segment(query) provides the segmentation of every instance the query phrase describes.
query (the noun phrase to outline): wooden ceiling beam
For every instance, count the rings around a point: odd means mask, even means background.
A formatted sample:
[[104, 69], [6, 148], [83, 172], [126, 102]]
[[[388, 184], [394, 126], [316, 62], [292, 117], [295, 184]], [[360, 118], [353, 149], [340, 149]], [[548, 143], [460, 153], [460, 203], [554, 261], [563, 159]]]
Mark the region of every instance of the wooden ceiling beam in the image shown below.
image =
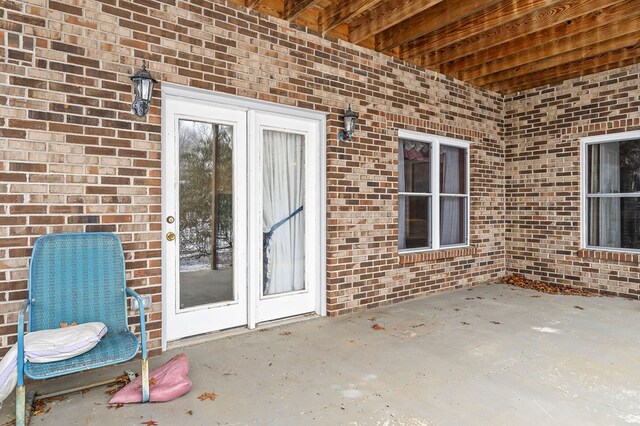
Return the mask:
[[486, 31], [440, 49], [435, 49], [431, 46], [425, 44], [421, 50], [415, 50], [413, 54], [420, 57], [419, 63], [424, 67], [433, 68], [437, 65], [451, 61], [524, 36], [531, 34], [604, 8], [613, 4], [621, 3], [626, 0], [566, 0], [565, 2], [541, 9], [514, 21], [491, 28]]
[[259, 4], [261, 0], [244, 0], [244, 6], [248, 8], [254, 8], [259, 5]]
[[[557, 54], [552, 54], [553, 50], [548, 50], [547, 56], [536, 56], [540, 59], [527, 63], [523, 63], [505, 70], [493, 73], [484, 73], [476, 78], [472, 78], [464, 80], [481, 87], [521, 76], [554, 67], [596, 56], [605, 54], [612, 51], [623, 50], [640, 45], [640, 28], [636, 25], [632, 25], [631, 31], [627, 30], [624, 35], [576, 49], [567, 51]], [[599, 33], [596, 29], [595, 33]]]
[[440, 49], [450, 45], [455, 44], [479, 34], [498, 25], [504, 25], [529, 14], [538, 11], [543, 7], [566, 2], [566, 0], [504, 0], [467, 18], [453, 23], [423, 36], [401, 47], [403, 60], [422, 55], [429, 51]]
[[640, 45], [634, 46], [610, 52], [571, 63], [561, 65], [538, 72], [516, 77], [510, 80], [495, 83], [485, 86], [485, 88], [504, 94], [513, 93], [529, 89], [557, 83], [578, 77], [636, 64], [640, 62]]
[[409, 42], [414, 40], [422, 36], [482, 10], [498, 2], [500, 0], [451, 0], [439, 3], [383, 31], [376, 35], [376, 51], [385, 51]]
[[[467, 81], [506, 70], [519, 67], [525, 64], [537, 62], [541, 59], [564, 54], [568, 52], [584, 49], [599, 45], [606, 46], [605, 42], [609, 40], [616, 41], [615, 49], [628, 45], [640, 32], [636, 19], [632, 18], [593, 28], [589, 31], [537, 45], [530, 44], [528, 49], [524, 49], [511, 55], [503, 56], [498, 52], [494, 52], [498, 56], [494, 56], [495, 59], [473, 67], [449, 74]], [[628, 34], [631, 38], [623, 37]]]
[[578, 34], [588, 32], [600, 27], [607, 27], [623, 20], [633, 25], [630, 20], [640, 17], [640, 7], [633, 1], [628, 1], [572, 19], [542, 30], [475, 53], [440, 65], [436, 67], [438, 71], [448, 75], [456, 75], [460, 71], [475, 67], [505, 57], [529, 50], [533, 46], [539, 46], [549, 42], [549, 40], [558, 40]]
[[349, 25], [349, 41], [353, 43], [358, 43], [387, 29], [439, 3], [444, 0], [385, 0], [377, 6], [369, 10], [361, 16], [353, 20]]
[[284, 0], [284, 15], [283, 17], [285, 20], [292, 21], [295, 19], [306, 10], [318, 3], [319, 0]]
[[355, 16], [364, 12], [381, 1], [379, 0], [351, 0], [345, 1], [341, 0], [337, 0], [332, 2], [329, 6], [325, 7], [321, 13], [320, 18], [320, 25], [321, 31], [325, 34]]

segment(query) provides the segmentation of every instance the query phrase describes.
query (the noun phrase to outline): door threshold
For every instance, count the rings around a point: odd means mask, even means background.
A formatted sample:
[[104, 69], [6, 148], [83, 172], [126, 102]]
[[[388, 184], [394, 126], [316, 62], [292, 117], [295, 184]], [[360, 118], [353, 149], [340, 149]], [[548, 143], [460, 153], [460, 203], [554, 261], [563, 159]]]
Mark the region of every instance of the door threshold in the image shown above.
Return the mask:
[[218, 340], [245, 334], [255, 331], [262, 331], [273, 328], [299, 322], [322, 318], [314, 312], [270, 321], [257, 324], [255, 329], [250, 329], [246, 327], [239, 327], [212, 332], [184, 338], [167, 343], [166, 351], [207, 343]]

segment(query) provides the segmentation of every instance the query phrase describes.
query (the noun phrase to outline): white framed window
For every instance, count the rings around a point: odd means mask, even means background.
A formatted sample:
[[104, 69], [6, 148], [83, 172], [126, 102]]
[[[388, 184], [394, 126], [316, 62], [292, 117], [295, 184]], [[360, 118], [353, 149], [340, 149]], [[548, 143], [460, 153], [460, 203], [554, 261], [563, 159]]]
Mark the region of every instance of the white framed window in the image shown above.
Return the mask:
[[461, 140], [403, 130], [399, 130], [398, 185], [399, 215], [398, 219], [399, 229], [399, 252], [425, 251], [468, 246], [470, 193], [469, 156], [469, 143]]
[[582, 248], [588, 248], [618, 251], [640, 251], [640, 131], [582, 138], [581, 143], [581, 232]]

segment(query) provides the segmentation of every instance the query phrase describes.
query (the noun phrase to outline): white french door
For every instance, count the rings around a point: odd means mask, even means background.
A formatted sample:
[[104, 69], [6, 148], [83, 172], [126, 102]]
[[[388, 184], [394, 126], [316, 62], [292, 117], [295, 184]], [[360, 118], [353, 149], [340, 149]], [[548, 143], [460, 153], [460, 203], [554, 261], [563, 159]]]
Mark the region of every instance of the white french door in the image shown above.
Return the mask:
[[320, 229], [320, 208], [317, 201], [319, 168], [317, 148], [319, 125], [317, 121], [262, 112], [250, 112], [250, 187], [256, 195], [249, 200], [250, 222], [250, 264], [260, 266], [249, 270], [249, 281], [257, 284], [250, 287], [250, 299], [254, 304], [255, 318], [251, 318], [250, 323], [258, 323], [315, 311], [318, 297], [318, 283], [320, 251], [318, 236]]
[[323, 226], [324, 198], [323, 165], [324, 149], [320, 141], [321, 119], [234, 105], [227, 105], [179, 96], [163, 96], [163, 343], [191, 336], [241, 326], [252, 328], [258, 323], [313, 312], [323, 314], [323, 261], [324, 251]]
[[247, 220], [246, 163], [246, 112], [193, 101], [168, 98], [165, 104], [166, 109], [163, 180], [164, 218], [165, 326], [166, 340], [170, 341], [185, 337], [247, 324], [247, 233]]

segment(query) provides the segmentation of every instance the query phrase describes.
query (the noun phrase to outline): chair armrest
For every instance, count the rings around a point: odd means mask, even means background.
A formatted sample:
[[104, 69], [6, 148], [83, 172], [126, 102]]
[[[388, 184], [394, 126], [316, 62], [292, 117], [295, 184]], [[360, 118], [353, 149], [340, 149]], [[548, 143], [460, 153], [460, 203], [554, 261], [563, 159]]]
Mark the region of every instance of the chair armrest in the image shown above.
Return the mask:
[[146, 337], [146, 328], [145, 321], [144, 308], [143, 301], [139, 294], [138, 294], [133, 290], [127, 287], [126, 292], [137, 300], [140, 314], [140, 332], [141, 338], [142, 356], [143, 360], [147, 358]]
[[24, 376], [24, 317], [26, 312], [30, 305], [30, 300], [26, 299], [21, 309], [18, 314], [17, 344], [18, 346], [17, 360], [18, 376], [18, 386], [23, 386]]

